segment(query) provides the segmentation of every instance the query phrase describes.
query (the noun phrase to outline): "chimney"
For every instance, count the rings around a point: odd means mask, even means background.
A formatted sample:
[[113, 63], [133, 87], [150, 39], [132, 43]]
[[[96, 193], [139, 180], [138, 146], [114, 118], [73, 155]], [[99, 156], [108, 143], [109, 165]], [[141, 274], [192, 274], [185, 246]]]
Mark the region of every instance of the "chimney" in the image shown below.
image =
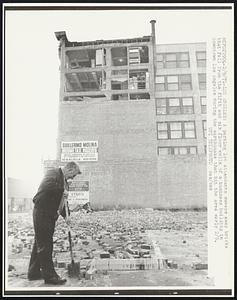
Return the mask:
[[153, 41], [154, 44], [156, 39], [155, 30], [155, 26], [156, 20], [152, 20], [150, 21], [151, 25], [151, 33]]
[[[153, 83], [152, 85], [154, 89], [154, 94], [155, 92], [155, 87], [156, 71], [156, 41], [155, 26], [156, 20], [152, 20], [150, 21], [151, 25], [151, 29], [152, 45], [152, 54], [153, 58], [152, 56], [153, 66]], [[153, 96], [155, 97], [155, 93]]]

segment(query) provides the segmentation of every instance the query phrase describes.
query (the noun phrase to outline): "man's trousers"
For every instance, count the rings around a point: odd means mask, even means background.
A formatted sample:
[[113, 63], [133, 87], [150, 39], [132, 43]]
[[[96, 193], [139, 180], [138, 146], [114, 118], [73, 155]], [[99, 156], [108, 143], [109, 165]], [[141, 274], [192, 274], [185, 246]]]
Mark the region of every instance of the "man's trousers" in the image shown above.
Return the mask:
[[33, 213], [33, 222], [35, 234], [35, 238], [30, 260], [28, 272], [28, 279], [32, 278], [41, 276], [45, 279], [48, 279], [57, 276], [56, 272], [54, 268], [52, 257], [53, 247], [53, 237], [55, 226], [56, 218], [38, 209], [34, 208]]

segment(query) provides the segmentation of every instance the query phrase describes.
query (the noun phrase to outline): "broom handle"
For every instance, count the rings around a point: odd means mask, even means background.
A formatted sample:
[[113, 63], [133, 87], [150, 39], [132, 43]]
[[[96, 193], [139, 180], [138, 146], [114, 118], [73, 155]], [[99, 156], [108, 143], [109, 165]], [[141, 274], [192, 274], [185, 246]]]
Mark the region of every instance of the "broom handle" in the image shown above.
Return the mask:
[[[70, 227], [68, 224], [68, 233], [69, 243], [70, 249], [71, 259], [72, 263], [74, 263], [73, 254], [72, 246], [72, 242], [71, 233]], [[67, 220], [69, 216], [68, 206], [68, 202], [66, 198], [65, 200], [65, 206], [66, 216]]]

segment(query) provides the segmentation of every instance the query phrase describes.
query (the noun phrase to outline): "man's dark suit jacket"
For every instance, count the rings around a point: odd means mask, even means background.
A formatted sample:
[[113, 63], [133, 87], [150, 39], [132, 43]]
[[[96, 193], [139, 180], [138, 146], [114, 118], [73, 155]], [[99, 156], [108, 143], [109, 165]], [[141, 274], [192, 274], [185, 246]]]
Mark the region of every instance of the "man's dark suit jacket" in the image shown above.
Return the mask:
[[[33, 199], [33, 201], [35, 205], [35, 209], [37, 209], [44, 212], [46, 215], [53, 216], [57, 217], [57, 212], [64, 190], [64, 176], [62, 171], [61, 168], [57, 168], [47, 171], [47, 172], [40, 185], [36, 194]], [[61, 214], [65, 219], [65, 206]]]

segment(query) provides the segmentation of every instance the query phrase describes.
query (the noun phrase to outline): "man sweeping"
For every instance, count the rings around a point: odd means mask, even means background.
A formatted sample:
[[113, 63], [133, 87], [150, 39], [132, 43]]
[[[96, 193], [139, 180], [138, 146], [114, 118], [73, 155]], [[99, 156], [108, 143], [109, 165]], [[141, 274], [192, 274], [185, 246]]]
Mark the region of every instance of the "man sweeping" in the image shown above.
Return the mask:
[[46, 284], [61, 285], [65, 283], [66, 279], [61, 278], [55, 271], [52, 258], [53, 246], [53, 236], [55, 227], [55, 223], [59, 216], [60, 215], [64, 217], [67, 223], [69, 223], [69, 219], [66, 215], [65, 204], [64, 198], [67, 198], [69, 181], [79, 174], [81, 174], [79, 167], [75, 162], [69, 162], [62, 168], [56, 168], [48, 171], [41, 183], [36, 194], [33, 199], [34, 204], [33, 215], [33, 222], [35, 234], [35, 238], [29, 265], [28, 274], [28, 279], [31, 280], [44, 279]]

